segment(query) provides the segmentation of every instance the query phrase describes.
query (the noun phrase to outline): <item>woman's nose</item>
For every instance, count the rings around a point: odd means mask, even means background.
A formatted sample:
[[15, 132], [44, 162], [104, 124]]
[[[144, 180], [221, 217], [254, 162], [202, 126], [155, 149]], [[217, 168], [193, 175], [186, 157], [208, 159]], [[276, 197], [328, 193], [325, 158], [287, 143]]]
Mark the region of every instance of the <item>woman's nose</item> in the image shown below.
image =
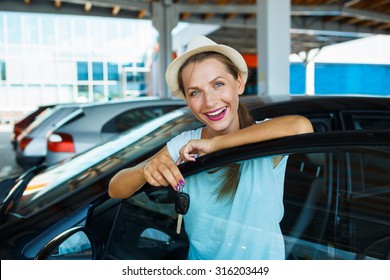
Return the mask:
[[206, 91], [204, 95], [206, 104], [208, 107], [212, 107], [216, 104], [218, 99], [215, 93], [214, 94], [211, 90], [207, 90], [209, 91]]

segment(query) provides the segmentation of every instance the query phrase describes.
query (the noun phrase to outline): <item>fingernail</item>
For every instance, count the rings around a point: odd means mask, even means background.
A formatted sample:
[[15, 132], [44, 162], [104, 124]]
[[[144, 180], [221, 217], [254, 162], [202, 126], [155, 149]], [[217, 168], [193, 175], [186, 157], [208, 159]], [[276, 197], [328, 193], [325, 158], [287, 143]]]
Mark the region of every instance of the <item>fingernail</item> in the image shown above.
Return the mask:
[[179, 182], [180, 186], [184, 186], [185, 184], [184, 180], [180, 179]]
[[179, 191], [180, 190], [180, 186], [178, 185], [175, 187], [176, 191]]

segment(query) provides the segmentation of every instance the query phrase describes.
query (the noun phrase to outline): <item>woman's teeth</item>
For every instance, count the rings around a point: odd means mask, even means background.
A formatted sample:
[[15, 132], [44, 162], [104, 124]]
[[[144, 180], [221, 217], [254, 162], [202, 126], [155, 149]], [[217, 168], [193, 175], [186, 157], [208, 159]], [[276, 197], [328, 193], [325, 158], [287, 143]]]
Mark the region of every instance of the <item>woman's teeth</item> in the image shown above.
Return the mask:
[[211, 113], [207, 113], [208, 116], [213, 117], [217, 116], [223, 112], [226, 108], [225, 106], [224, 108], [222, 108], [218, 110]]

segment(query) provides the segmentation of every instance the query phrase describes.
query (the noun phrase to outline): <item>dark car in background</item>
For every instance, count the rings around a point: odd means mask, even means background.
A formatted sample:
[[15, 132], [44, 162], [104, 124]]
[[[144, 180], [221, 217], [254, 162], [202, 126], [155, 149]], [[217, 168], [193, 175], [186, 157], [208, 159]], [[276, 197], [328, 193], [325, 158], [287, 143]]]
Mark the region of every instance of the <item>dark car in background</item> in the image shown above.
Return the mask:
[[[390, 129], [390, 99], [381, 98], [329, 97], [298, 97], [285, 101], [266, 98], [252, 102], [251, 112], [256, 120], [288, 114], [300, 114], [309, 118], [315, 129], [315, 133], [286, 137], [223, 150], [198, 158], [196, 162], [181, 165], [180, 169], [185, 178], [220, 168], [233, 163], [240, 163], [257, 158], [284, 155], [287, 161], [284, 191], [284, 215], [281, 226], [286, 246], [286, 259], [390, 259]], [[59, 165], [55, 165], [47, 169], [32, 169], [20, 177], [0, 206], [0, 259], [186, 259], [188, 242], [184, 227], [180, 234], [176, 233], [177, 216], [174, 205], [177, 193], [170, 188], [158, 188], [146, 185], [130, 198], [122, 200], [108, 198], [107, 189], [110, 178], [121, 169], [133, 166], [154, 154], [170, 139], [182, 131], [196, 128], [202, 125], [192, 115], [188, 109], [179, 109], [124, 133]]]
[[160, 116], [177, 108], [183, 107], [187, 104], [181, 99], [146, 97], [140, 97], [132, 100], [124, 100], [93, 104], [81, 106], [75, 111], [54, 125], [47, 133], [47, 145], [46, 164], [51, 165], [69, 158], [105, 141], [111, 137]]

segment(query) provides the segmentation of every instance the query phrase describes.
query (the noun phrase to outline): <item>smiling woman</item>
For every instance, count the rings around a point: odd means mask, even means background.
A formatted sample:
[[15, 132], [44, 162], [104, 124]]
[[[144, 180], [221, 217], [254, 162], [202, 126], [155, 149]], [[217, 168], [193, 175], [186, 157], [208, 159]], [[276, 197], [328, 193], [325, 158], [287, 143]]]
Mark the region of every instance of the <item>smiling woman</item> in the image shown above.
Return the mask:
[[[284, 116], [260, 122], [254, 122], [245, 107], [240, 104], [239, 97], [244, 91], [248, 74], [246, 64], [240, 53], [230, 47], [217, 44], [206, 37], [200, 36], [191, 40], [185, 53], [174, 60], [168, 67], [166, 73], [166, 80], [171, 91], [177, 96], [185, 100], [192, 113], [204, 126], [195, 130], [185, 131], [172, 139], [155, 155], [134, 167], [121, 170], [111, 179], [109, 187], [109, 196], [119, 198], [128, 198], [147, 182], [153, 186], [170, 186], [181, 194], [185, 189], [192, 198], [188, 213], [184, 217], [189, 243], [188, 259], [285, 259], [284, 243], [279, 225], [282, 215], [282, 194], [286, 157], [280, 156], [270, 157], [257, 161], [250, 161], [248, 165], [234, 164], [212, 173], [200, 175], [194, 180], [190, 179], [186, 182], [177, 165], [183, 162], [193, 162], [198, 157], [224, 149], [285, 136], [312, 132], [313, 128], [309, 120], [301, 116]], [[248, 227], [234, 226], [223, 232], [225, 225], [242, 217], [250, 217], [251, 209], [257, 204], [264, 205], [263, 212], [269, 219], [252, 220], [248, 226], [256, 231], [244, 231]], [[237, 239], [246, 249], [215, 242], [219, 240]], [[252, 245], [253, 237], [259, 234], [265, 243], [273, 248]], [[254, 193], [241, 185], [254, 185], [252, 179], [261, 183], [260, 190]], [[213, 234], [214, 225], [217, 220], [220, 225], [217, 234]], [[211, 220], [209, 211], [215, 214]], [[186, 212], [179, 211], [179, 217]], [[243, 205], [253, 205], [247, 209]], [[180, 223], [177, 228], [180, 234]], [[258, 178], [255, 174], [261, 174]]]

